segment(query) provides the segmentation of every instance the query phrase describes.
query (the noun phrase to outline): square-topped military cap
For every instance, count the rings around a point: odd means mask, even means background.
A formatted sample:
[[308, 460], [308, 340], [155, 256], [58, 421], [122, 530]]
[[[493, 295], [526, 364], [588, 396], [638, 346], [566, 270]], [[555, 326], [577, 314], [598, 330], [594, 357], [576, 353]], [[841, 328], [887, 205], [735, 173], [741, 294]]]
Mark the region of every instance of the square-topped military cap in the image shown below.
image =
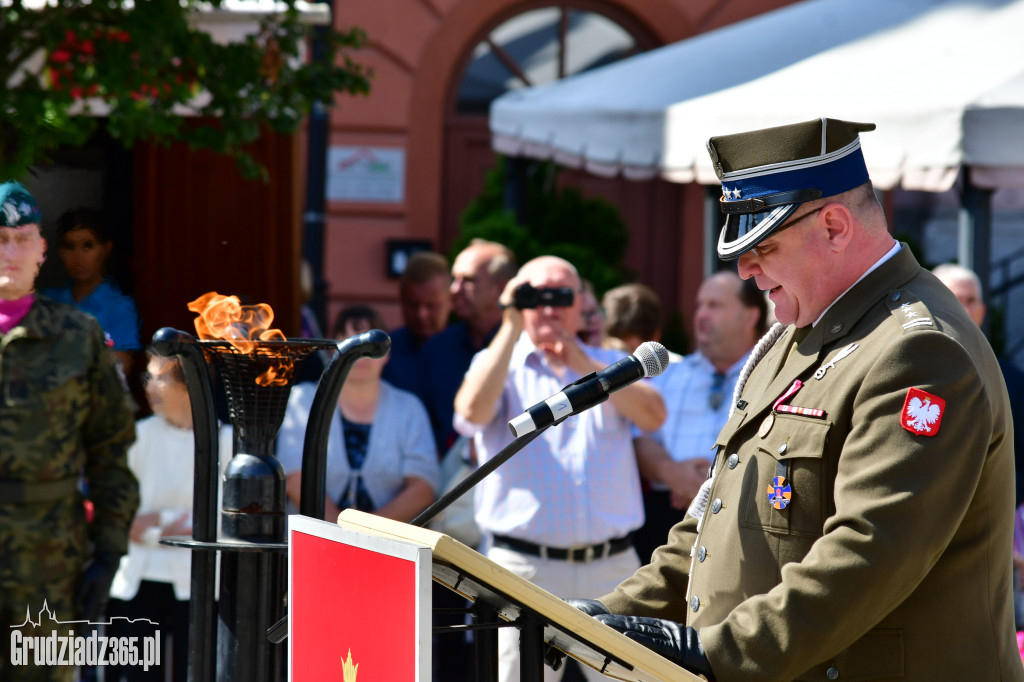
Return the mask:
[[0, 227], [16, 227], [31, 224], [39, 224], [41, 220], [41, 212], [36, 201], [24, 186], [15, 181], [8, 181], [0, 184]]
[[718, 256], [725, 261], [737, 259], [782, 226], [801, 203], [839, 194], [867, 182], [869, 178], [860, 145], [859, 133], [874, 130], [876, 125], [821, 118], [811, 121], [710, 138], [707, 146], [723, 189], [719, 207], [727, 217], [718, 241]]

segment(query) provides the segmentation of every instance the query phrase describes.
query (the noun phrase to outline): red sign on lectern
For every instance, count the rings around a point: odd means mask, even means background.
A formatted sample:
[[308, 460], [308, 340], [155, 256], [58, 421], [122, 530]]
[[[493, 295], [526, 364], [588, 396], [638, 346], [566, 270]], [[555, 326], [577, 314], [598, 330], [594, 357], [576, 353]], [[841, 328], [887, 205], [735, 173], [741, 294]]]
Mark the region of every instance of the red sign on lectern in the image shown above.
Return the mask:
[[430, 679], [431, 599], [431, 549], [402, 540], [361, 533], [308, 517], [294, 515], [289, 517], [289, 682], [404, 680], [426, 682]]

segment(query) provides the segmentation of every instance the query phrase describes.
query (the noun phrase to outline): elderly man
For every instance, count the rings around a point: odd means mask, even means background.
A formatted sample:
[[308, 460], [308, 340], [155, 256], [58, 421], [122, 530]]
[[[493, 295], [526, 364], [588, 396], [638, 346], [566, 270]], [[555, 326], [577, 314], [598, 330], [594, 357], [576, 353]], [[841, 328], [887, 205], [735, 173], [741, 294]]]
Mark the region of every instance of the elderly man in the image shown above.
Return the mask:
[[907, 246], [893, 241], [869, 180], [858, 137], [874, 125], [822, 119], [710, 139], [709, 149], [723, 186], [721, 209], [727, 216], [717, 247], [721, 259], [738, 259], [739, 273], [769, 293], [780, 323], [754, 349], [729, 420], [718, 438], [711, 475], [666, 545], [655, 552], [652, 562], [601, 599], [578, 604], [582, 609], [693, 671], [725, 682], [804, 680], [1023, 680], [1024, 674], [1013, 630], [1011, 552], [1014, 491], [1011, 410], [999, 367], [986, 339], [946, 287], [917, 263]]
[[645, 525], [633, 536], [642, 563], [648, 563], [654, 550], [665, 542], [672, 526], [683, 519], [683, 513], [707, 477], [712, 447], [729, 414], [732, 394], [742, 366], [755, 343], [766, 330], [767, 306], [762, 293], [751, 280], [743, 281], [733, 271], [723, 271], [707, 277], [697, 292], [693, 329], [697, 349], [652, 380], [663, 396], [669, 413], [665, 424], [658, 432], [638, 435], [634, 442], [641, 474], [650, 484], [644, 496]]
[[[126, 453], [135, 436], [132, 405], [112, 351], [107, 347], [104, 334], [96, 320], [72, 307], [35, 295], [35, 280], [46, 255], [46, 243], [40, 232], [41, 213], [32, 195], [17, 182], [0, 183], [0, 463], [0, 621], [14, 626], [25, 621], [27, 610], [35, 618], [46, 604], [58, 624], [45, 623], [27, 635], [65, 637], [74, 620], [95, 621], [103, 613], [113, 577], [128, 543], [129, 527], [138, 504], [138, 483], [127, 466]], [[0, 645], [0, 678], [7, 680], [71, 680], [74, 666], [34, 666], [34, 658], [15, 666], [10, 650], [11, 636]], [[81, 476], [88, 478], [95, 515], [87, 525], [78, 484]]]
[[461, 319], [431, 339], [424, 347], [422, 361], [422, 397], [430, 415], [439, 451], [442, 456], [454, 443], [457, 437], [452, 424], [454, 398], [474, 354], [486, 346], [491, 340], [502, 318], [502, 313], [498, 301], [503, 289], [516, 270], [515, 255], [503, 244], [476, 239], [458, 254], [453, 262], [451, 290], [453, 312]]
[[[658, 428], [665, 418], [664, 404], [656, 390], [641, 381], [612, 394], [608, 401], [547, 430], [478, 486], [476, 493], [477, 522], [490, 539], [489, 558], [555, 594], [587, 595], [611, 589], [639, 566], [628, 535], [643, 522], [638, 471], [631, 442], [631, 424], [650, 430]], [[582, 287], [575, 267], [560, 258], [545, 256], [527, 262], [502, 291], [503, 315], [501, 325], [489, 346], [475, 356], [455, 399], [456, 426], [463, 435], [474, 435], [477, 457], [484, 462], [510, 442], [508, 422], [528, 407], [560, 391], [562, 387], [623, 357], [622, 352], [581, 345], [576, 335], [581, 323], [579, 293]], [[518, 309], [514, 304], [516, 290], [525, 283], [539, 289], [566, 287], [577, 293], [569, 306]], [[499, 679], [519, 680], [518, 633], [507, 627], [499, 632]], [[548, 669], [546, 679], [557, 679], [555, 671]], [[588, 671], [593, 679], [601, 679], [594, 671]]]
[[[1000, 357], [999, 362], [1008, 391], [1014, 415], [1014, 434], [1016, 501], [1017, 506], [1024, 503], [1024, 438], [1024, 373], [1007, 357]], [[970, 269], [957, 264], [947, 263], [936, 267], [931, 271], [941, 282], [949, 288], [961, 303], [974, 323], [981, 327], [987, 313], [987, 307], [983, 299], [981, 283], [976, 273]]]

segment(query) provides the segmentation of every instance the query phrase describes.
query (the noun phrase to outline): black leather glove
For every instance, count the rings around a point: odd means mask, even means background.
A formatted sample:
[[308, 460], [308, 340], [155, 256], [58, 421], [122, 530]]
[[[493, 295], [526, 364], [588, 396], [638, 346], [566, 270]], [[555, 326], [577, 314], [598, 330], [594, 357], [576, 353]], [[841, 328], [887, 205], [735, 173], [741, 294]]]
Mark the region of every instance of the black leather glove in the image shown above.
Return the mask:
[[693, 628], [671, 621], [656, 618], [615, 615], [598, 615], [596, 619], [689, 671], [704, 676], [709, 680], [715, 680], [702, 645], [698, 631]]
[[587, 599], [570, 599], [563, 600], [568, 604], [576, 608], [589, 616], [594, 617], [601, 615], [610, 615], [610, 612], [604, 604], [597, 600]]
[[97, 621], [105, 611], [112, 582], [119, 565], [120, 555], [107, 551], [100, 551], [86, 568], [81, 576], [75, 602], [80, 618], [89, 621]]
[[[610, 614], [607, 608], [600, 602], [596, 600], [586, 599], [570, 599], [563, 600], [568, 604], [576, 608], [591, 617]], [[545, 664], [549, 667], [556, 671], [560, 669], [565, 659], [565, 654], [548, 644], [545, 649]]]

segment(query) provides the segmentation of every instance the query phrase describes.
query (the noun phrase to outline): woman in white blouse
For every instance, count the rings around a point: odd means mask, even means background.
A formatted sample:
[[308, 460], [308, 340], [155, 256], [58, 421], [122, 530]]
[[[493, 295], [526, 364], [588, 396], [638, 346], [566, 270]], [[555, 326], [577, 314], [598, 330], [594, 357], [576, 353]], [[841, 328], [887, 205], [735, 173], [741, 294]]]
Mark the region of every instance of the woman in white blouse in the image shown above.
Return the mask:
[[[139, 628], [156, 628], [165, 639], [169, 636], [174, 640], [170, 650], [163, 641], [161, 648], [160, 665], [144, 671], [141, 666], [128, 666], [121, 670], [107, 669], [107, 680], [163, 680], [167, 663], [173, 661], [173, 680], [186, 680], [187, 665], [191, 551], [159, 544], [161, 536], [191, 535], [194, 474], [194, 441], [190, 400], [179, 360], [150, 354], [144, 379], [146, 397], [155, 415], [139, 421], [136, 426], [136, 440], [128, 452], [128, 465], [139, 481], [140, 507], [131, 527], [128, 553], [123, 556], [112, 584], [108, 615], [129, 620], [113, 619], [106, 634], [119, 637], [154, 635]], [[230, 426], [222, 426], [219, 438], [221, 473], [232, 455], [232, 434]], [[137, 619], [146, 619], [140, 623], [128, 622]], [[152, 621], [157, 626], [150, 626], [144, 621]]]
[[[382, 380], [380, 375], [387, 359], [362, 358], [354, 363], [343, 385], [330, 429], [327, 448], [325, 518], [334, 521], [342, 509], [351, 507], [401, 521], [409, 521], [434, 501], [439, 485], [440, 474], [436, 448], [426, 410], [417, 397]], [[297, 507], [300, 499], [302, 454], [307, 423], [316, 385], [305, 382], [292, 388], [285, 418], [277, 442], [277, 455], [287, 474], [286, 490], [290, 502]], [[342, 310], [334, 325], [334, 337], [341, 340], [374, 328], [383, 329], [385, 324], [379, 314], [369, 306], [357, 305]]]

